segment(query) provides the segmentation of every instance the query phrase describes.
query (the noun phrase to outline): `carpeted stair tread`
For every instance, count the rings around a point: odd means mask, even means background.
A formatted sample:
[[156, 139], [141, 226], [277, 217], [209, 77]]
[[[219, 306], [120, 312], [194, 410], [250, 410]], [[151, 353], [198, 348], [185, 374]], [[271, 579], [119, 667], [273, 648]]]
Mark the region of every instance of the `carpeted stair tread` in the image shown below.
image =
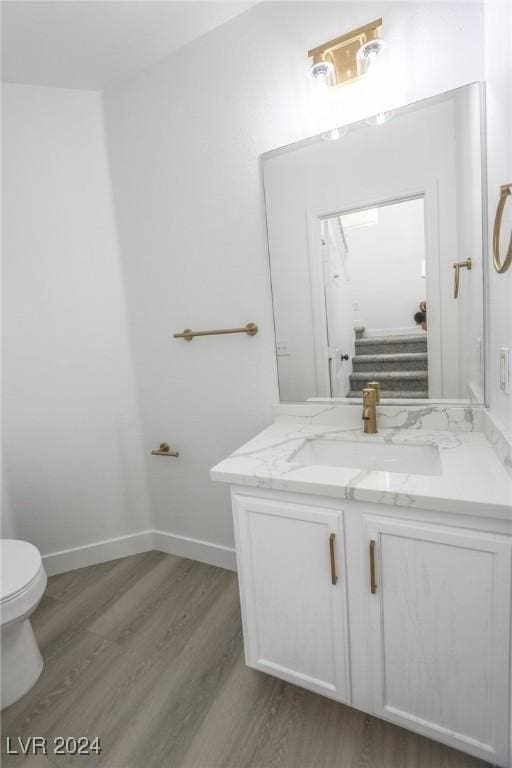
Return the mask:
[[415, 353], [392, 353], [356, 355], [353, 358], [353, 362], [368, 362], [372, 361], [379, 362], [397, 362], [419, 360], [417, 361], [427, 360], [428, 356], [426, 352]]
[[385, 345], [389, 345], [397, 343], [410, 343], [427, 344], [427, 338], [426, 334], [412, 334], [410, 335], [397, 335], [366, 337], [359, 339], [357, 339], [356, 344], [363, 347], [371, 345], [376, 343]]
[[355, 340], [355, 351], [357, 356], [371, 354], [393, 354], [416, 353], [427, 353], [427, 335], [392, 336], [380, 337], [367, 337]]
[[[399, 390], [395, 391], [381, 390], [381, 399], [428, 399], [428, 391], [422, 390]], [[362, 390], [356, 391], [354, 390], [349, 392], [347, 396], [350, 398], [357, 398], [361, 399], [362, 395]]]
[[414, 353], [408, 352], [406, 353], [382, 354], [374, 354], [358, 355], [354, 356], [352, 360], [354, 372], [363, 372], [371, 370], [376, 372], [389, 371], [403, 371], [428, 370], [428, 356], [427, 352]]
[[428, 372], [423, 370], [415, 370], [411, 371], [371, 371], [355, 372], [350, 375], [350, 379], [356, 381], [367, 381], [365, 382], [376, 380], [380, 382], [388, 380], [404, 379], [411, 380], [428, 380]]

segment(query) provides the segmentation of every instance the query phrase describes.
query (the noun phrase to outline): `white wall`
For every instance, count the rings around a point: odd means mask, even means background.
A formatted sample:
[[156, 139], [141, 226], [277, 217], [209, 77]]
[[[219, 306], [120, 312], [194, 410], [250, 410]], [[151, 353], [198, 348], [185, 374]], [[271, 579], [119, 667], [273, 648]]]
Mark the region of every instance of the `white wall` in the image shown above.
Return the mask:
[[377, 208], [378, 220], [375, 225], [344, 229], [348, 248], [348, 268], [355, 299], [358, 303], [361, 321], [367, 331], [415, 328], [413, 316], [419, 309], [419, 302], [426, 298], [426, 281], [421, 275], [422, 262], [425, 258], [425, 229], [422, 197]]
[[[258, 155], [329, 127], [364, 117], [357, 90], [341, 92], [327, 115], [313, 110], [307, 75], [307, 50], [315, 44], [382, 15], [396, 77], [392, 98], [396, 106], [483, 78], [482, 6], [477, 3], [360, 3], [263, 3], [154, 66], [133, 81], [105, 93], [109, 153], [129, 309], [146, 449], [164, 439], [175, 441], [183, 454], [178, 462], [147, 458], [157, 527], [230, 545], [232, 532], [227, 490], [209, 482], [208, 468], [271, 420], [270, 405], [278, 398], [264, 216]], [[250, 322], [260, 323], [260, 333], [254, 338], [239, 336], [173, 342], [172, 332], [187, 326], [206, 328]]]
[[[507, 2], [486, 2], [485, 7], [485, 63], [487, 122], [488, 226], [489, 260], [492, 253], [492, 232], [500, 185], [512, 182], [512, 5]], [[491, 413], [512, 437], [512, 397], [499, 389], [499, 351], [501, 347], [512, 348], [512, 267], [506, 274], [497, 274], [490, 262], [489, 279], [487, 366]], [[504, 227], [503, 250], [512, 227], [512, 207], [509, 200], [507, 204], [507, 218]]]
[[45, 554], [149, 528], [149, 511], [126, 320], [99, 94], [40, 87], [5, 85], [3, 89], [3, 184], [4, 439], [6, 460], [5, 533], [32, 541]]
[[1, 533], [0, 531], [1, 538], [16, 538], [16, 527], [12, 508], [10, 503], [9, 492], [4, 476], [4, 469], [2, 465], [2, 485], [1, 508]]

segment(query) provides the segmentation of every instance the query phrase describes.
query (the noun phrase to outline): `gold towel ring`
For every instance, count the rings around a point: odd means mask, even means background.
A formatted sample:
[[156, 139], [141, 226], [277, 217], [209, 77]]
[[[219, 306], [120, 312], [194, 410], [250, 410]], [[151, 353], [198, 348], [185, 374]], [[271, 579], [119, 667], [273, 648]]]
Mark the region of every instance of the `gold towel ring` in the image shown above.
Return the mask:
[[506, 256], [502, 264], [499, 256], [500, 233], [504, 209], [507, 201], [507, 197], [512, 195], [512, 184], [505, 184], [500, 187], [500, 196], [497, 208], [493, 232], [493, 260], [495, 269], [499, 273], [503, 273], [507, 271], [512, 262], [512, 232], [510, 239]]

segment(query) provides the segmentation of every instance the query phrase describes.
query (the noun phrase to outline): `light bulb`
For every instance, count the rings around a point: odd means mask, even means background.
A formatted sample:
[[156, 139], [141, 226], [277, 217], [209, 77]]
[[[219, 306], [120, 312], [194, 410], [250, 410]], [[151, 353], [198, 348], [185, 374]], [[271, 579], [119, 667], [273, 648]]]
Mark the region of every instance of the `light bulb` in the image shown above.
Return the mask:
[[332, 62], [323, 60], [324, 61], [317, 62], [312, 65], [310, 69], [310, 75], [314, 82], [321, 85], [329, 85], [333, 82], [334, 72], [334, 67]]
[[384, 111], [379, 112], [371, 117], [366, 119], [366, 123], [370, 125], [376, 126], [380, 126], [389, 121], [393, 116], [394, 112], [390, 110]]
[[325, 141], [336, 141], [342, 139], [346, 135], [348, 128], [347, 124], [346, 126], [337, 127], [327, 132], [321, 133], [321, 138]]
[[357, 66], [359, 76], [370, 75], [376, 74], [383, 66], [387, 57], [387, 44], [384, 40], [377, 38], [362, 45], [356, 56]]
[[375, 115], [366, 120], [367, 124], [378, 126], [384, 124], [393, 116], [393, 112], [385, 109], [389, 84], [389, 76], [387, 60], [387, 43], [379, 38], [365, 43], [359, 50], [356, 56], [358, 75], [364, 76], [364, 87], [369, 111], [375, 111]]

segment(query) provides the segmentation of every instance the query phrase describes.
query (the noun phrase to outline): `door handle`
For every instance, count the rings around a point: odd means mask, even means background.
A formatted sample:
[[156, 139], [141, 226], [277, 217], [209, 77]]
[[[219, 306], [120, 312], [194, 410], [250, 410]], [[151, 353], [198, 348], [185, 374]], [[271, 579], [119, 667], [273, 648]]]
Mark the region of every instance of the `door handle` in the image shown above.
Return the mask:
[[472, 262], [471, 258], [464, 261], [456, 262], [453, 265], [454, 271], [454, 298], [457, 299], [459, 294], [460, 274], [460, 268], [466, 268], [469, 272], [472, 268]]
[[335, 533], [331, 533], [329, 537], [330, 566], [331, 572], [331, 581], [332, 585], [336, 585], [337, 581], [336, 569], [335, 558]]
[[370, 583], [371, 593], [375, 594], [377, 590], [376, 574], [375, 561], [375, 540], [370, 540], [369, 547], [370, 571]]

